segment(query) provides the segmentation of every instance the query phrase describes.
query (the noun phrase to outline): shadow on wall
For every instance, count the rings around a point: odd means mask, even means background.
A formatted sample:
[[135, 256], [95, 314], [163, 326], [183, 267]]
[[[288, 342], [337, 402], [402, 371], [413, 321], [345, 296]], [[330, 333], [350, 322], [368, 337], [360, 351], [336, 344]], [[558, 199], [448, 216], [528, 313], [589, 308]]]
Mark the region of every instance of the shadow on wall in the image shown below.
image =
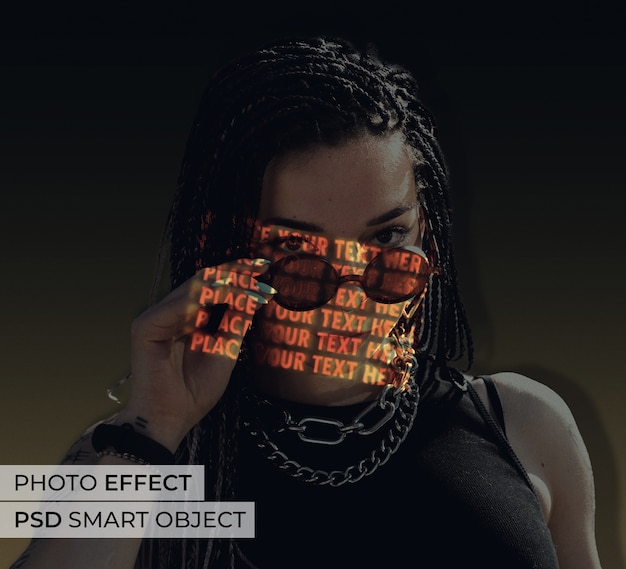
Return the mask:
[[589, 452], [593, 468], [597, 506], [596, 519], [596, 537], [603, 569], [626, 569], [626, 563], [623, 556], [621, 538], [618, 528], [620, 527], [620, 512], [618, 471], [613, 449], [602, 426], [599, 413], [584, 391], [574, 383], [562, 376], [544, 368], [529, 365], [519, 367], [517, 371], [543, 383], [558, 393], [565, 401], [573, 413]]

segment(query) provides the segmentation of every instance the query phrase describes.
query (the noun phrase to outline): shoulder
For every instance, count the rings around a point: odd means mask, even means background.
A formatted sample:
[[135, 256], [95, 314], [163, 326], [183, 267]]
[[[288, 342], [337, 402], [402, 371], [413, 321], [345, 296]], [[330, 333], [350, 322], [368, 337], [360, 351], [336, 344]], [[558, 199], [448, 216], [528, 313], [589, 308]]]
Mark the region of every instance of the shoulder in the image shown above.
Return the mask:
[[501, 399], [508, 425], [512, 427], [523, 427], [531, 432], [547, 427], [555, 428], [559, 434], [578, 432], [575, 421], [570, 409], [561, 396], [549, 387], [524, 375], [511, 372], [502, 372], [491, 375]]
[[[513, 449], [528, 472], [533, 483], [544, 484], [549, 494], [549, 504], [546, 519], [556, 545], [562, 567], [600, 567], [595, 544], [594, 525], [595, 504], [592, 469], [588, 453], [572, 412], [562, 397], [546, 385], [517, 373], [505, 372], [491, 375], [501, 400], [507, 436]], [[473, 382], [480, 395], [484, 398], [484, 387], [479, 379]]]
[[[574, 460], [582, 467], [590, 471], [589, 459], [573, 415], [565, 402], [554, 390], [543, 384], [521, 374], [510, 372], [491, 374], [502, 406], [507, 437], [512, 447], [531, 476], [535, 476], [546, 485], [552, 498], [557, 494], [562, 483], [562, 476], [568, 471], [563, 467]], [[474, 378], [471, 383], [492, 414], [494, 411], [484, 383], [480, 378]]]
[[[502, 404], [508, 438], [515, 450], [519, 450], [529, 467], [541, 474], [549, 485], [553, 495], [557, 495], [565, 473], [569, 479], [571, 474], [590, 475], [591, 471], [588, 454], [573, 415], [567, 404], [554, 390], [539, 382], [517, 373], [504, 372], [492, 375]], [[578, 466], [575, 471], [569, 469], [574, 463]]]
[[[553, 484], [557, 482], [565, 464], [575, 459], [586, 471], [590, 471], [589, 457], [572, 412], [560, 395], [546, 385], [518, 373], [505, 372], [492, 375], [495, 384], [502, 403], [508, 437], [512, 444], [523, 443], [532, 447], [524, 451], [532, 450], [535, 460], [540, 459], [541, 467], [548, 479]], [[558, 488], [552, 488], [553, 492]]]
[[536, 404], [543, 408], [548, 409], [562, 418], [567, 418], [572, 417], [568, 407], [561, 397], [553, 390], [544, 384], [518, 373], [512, 372], [500, 372], [491, 376], [496, 384], [499, 392], [504, 398], [515, 398], [529, 404]]

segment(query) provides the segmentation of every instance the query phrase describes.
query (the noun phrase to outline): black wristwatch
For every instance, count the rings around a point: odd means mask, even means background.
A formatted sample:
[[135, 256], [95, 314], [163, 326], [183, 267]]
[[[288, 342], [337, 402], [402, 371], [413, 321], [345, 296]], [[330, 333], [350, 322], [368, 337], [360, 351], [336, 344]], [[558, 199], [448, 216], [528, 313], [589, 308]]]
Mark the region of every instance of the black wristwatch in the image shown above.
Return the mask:
[[106, 450], [114, 450], [116, 455], [127, 455], [136, 459], [135, 462], [156, 465], [173, 465], [175, 456], [166, 447], [146, 436], [136, 432], [129, 422], [122, 425], [101, 424], [96, 427], [92, 435], [92, 446], [99, 456], [107, 454]]

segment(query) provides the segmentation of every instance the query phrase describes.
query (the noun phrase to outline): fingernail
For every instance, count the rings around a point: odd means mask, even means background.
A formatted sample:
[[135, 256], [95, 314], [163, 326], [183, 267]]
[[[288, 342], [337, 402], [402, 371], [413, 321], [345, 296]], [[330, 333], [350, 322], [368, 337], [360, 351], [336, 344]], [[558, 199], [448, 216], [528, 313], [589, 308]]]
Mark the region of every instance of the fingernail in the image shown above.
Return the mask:
[[266, 294], [276, 294], [278, 291], [273, 287], [266, 283], [261, 282], [257, 282], [256, 281], [255, 286], [259, 292]]
[[268, 304], [268, 300], [261, 295], [252, 291], [248, 290], [247, 289], [244, 293], [244, 294], [253, 299], [260, 304]]
[[224, 286], [232, 283], [233, 278], [224, 278], [214, 281], [211, 285], [211, 287], [215, 287]]
[[252, 265], [261, 266], [271, 264], [272, 261], [262, 258], [255, 258], [250, 261]]

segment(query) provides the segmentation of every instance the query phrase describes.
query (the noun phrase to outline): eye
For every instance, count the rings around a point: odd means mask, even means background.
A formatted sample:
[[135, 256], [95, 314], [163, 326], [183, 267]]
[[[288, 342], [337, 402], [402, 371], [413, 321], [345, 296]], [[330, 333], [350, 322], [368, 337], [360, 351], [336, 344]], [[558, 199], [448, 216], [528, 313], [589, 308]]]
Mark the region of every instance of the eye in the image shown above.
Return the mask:
[[302, 247], [303, 241], [302, 236], [294, 235], [290, 235], [283, 244], [285, 248], [291, 251], [298, 251]]
[[371, 241], [375, 244], [389, 246], [399, 246], [403, 241], [406, 235], [410, 232], [409, 228], [402, 226], [393, 226], [384, 229], [378, 232]]
[[313, 245], [309, 239], [302, 235], [297, 233], [293, 233], [286, 236], [278, 237], [268, 243], [277, 251], [282, 251], [291, 253], [294, 252], [309, 252], [314, 249]]

